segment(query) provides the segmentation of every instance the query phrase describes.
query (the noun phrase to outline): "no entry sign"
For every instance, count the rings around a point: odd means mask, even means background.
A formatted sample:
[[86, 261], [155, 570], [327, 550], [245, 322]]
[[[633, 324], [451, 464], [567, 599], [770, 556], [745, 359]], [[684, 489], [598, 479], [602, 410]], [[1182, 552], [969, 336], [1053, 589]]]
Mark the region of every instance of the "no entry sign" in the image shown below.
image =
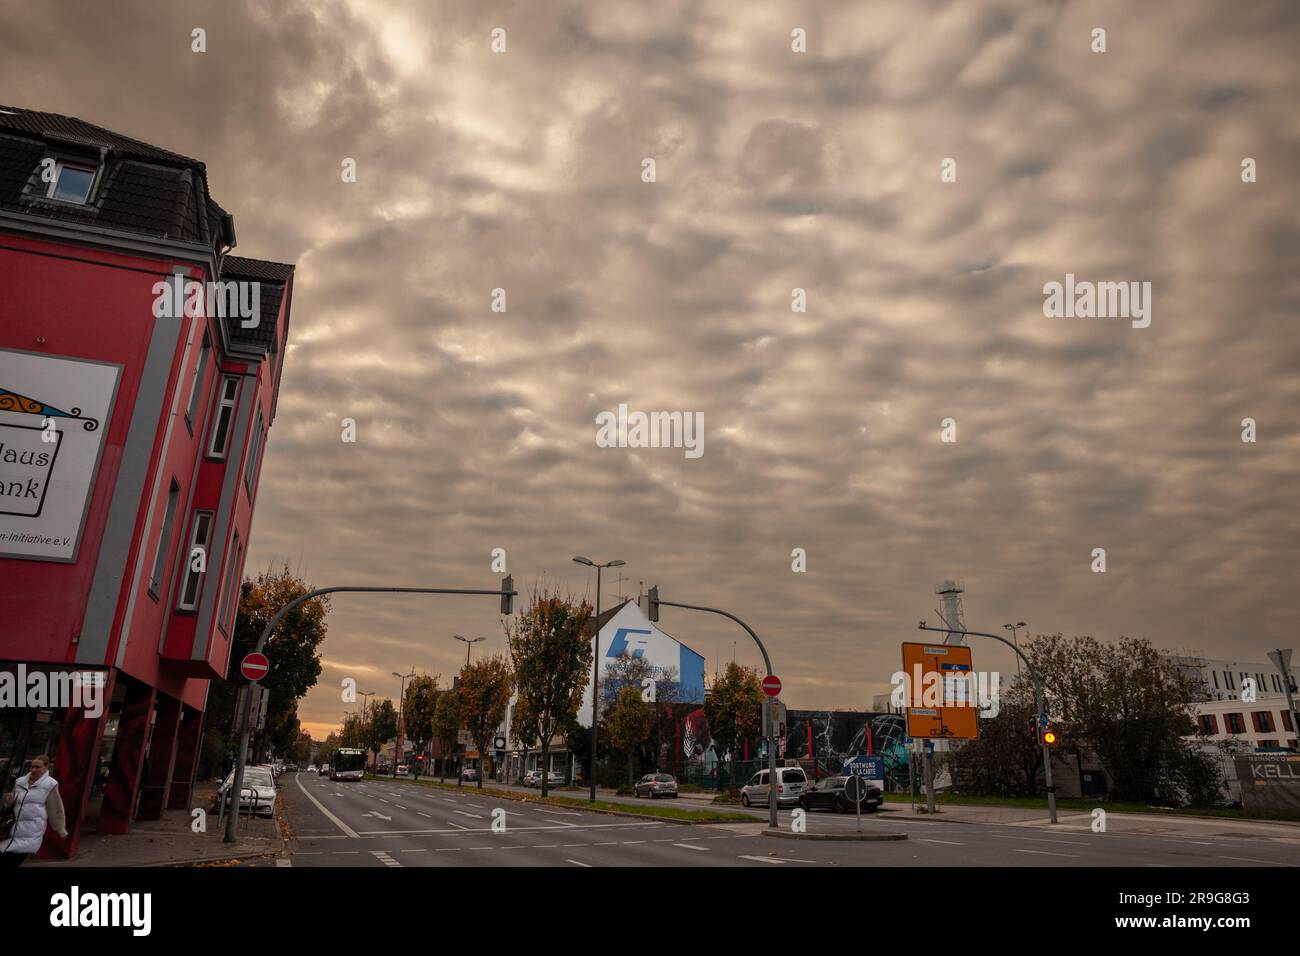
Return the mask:
[[250, 652], [243, 660], [241, 664], [241, 674], [245, 679], [256, 682], [263, 678], [269, 671], [269, 660], [265, 655], [257, 652]]
[[775, 697], [779, 695], [782, 688], [782, 684], [780, 679], [774, 675], [765, 676], [762, 682], [762, 688], [765, 694], [771, 697]]

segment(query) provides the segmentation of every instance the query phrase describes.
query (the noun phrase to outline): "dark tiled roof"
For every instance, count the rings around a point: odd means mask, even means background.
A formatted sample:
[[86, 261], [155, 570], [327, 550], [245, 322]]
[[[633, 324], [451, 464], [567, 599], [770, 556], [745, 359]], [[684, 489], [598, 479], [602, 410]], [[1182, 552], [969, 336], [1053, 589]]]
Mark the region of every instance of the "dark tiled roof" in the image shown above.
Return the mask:
[[233, 341], [266, 351], [270, 350], [275, 339], [276, 321], [281, 303], [294, 273], [293, 265], [228, 255], [223, 259], [220, 279], [224, 281], [239, 280], [257, 281], [259, 285], [259, 323], [251, 328], [244, 328], [237, 316], [229, 319], [229, 329]]
[[[215, 245], [221, 241], [224, 211], [209, 197], [205, 167], [201, 162], [70, 117], [0, 106], [0, 208], [59, 220]], [[47, 151], [99, 165], [100, 150], [106, 151], [103, 173], [90, 202], [84, 205], [45, 200], [46, 188], [40, 177], [40, 165]]]

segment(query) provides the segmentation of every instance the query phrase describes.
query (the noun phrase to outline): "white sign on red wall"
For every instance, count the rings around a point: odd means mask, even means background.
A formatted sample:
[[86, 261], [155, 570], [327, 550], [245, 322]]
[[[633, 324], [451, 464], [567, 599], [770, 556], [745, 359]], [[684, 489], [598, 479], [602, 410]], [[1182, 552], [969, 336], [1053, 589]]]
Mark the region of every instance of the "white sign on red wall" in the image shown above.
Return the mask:
[[121, 370], [118, 365], [0, 349], [0, 557], [74, 562]]

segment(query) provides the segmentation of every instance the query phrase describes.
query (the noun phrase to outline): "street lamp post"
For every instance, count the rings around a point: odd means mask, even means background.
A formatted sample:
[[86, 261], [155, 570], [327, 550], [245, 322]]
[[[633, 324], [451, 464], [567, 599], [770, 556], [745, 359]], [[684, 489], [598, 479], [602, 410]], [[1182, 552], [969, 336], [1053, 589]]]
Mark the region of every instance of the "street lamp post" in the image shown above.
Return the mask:
[[583, 556], [575, 556], [572, 561], [597, 569], [597, 587], [596, 592], [595, 619], [593, 623], [593, 668], [592, 693], [591, 754], [589, 773], [590, 777], [590, 802], [596, 802], [596, 765], [597, 743], [598, 687], [599, 651], [599, 621], [601, 610], [601, 571], [605, 568], [624, 566], [625, 561], [617, 559], [602, 564], [598, 564]]
[[471, 646], [475, 643], [486, 640], [486, 638], [481, 636], [473, 639], [468, 639], [456, 633], [453, 638], [463, 642], [467, 645], [466, 654], [466, 668], [470, 663], [470, 654]]
[[[1003, 637], [991, 633], [967, 631], [953, 632], [949, 629], [928, 627], [923, 620], [918, 629], [943, 633], [957, 633], [963, 637], [971, 635], [988, 637], [1012, 647], [1019, 659], [1023, 660], [1034, 684], [1036, 705], [1039, 715], [1040, 726], [1038, 728], [1044, 765], [1044, 779], [1048, 802], [1050, 822], [1054, 826], [1057, 822], [1057, 809], [1052, 775], [1050, 750], [1046, 742], [1042, 740], [1042, 731], [1041, 720], [1046, 717], [1045, 702], [1041, 677], [1033, 666], [1016, 645], [1006, 641]], [[1024, 626], [1022, 621], [1016, 627]]]
[[1004, 629], [1010, 630], [1013, 638], [1013, 646], [1016, 651], [1017, 675], [1021, 675], [1021, 663], [1019, 653], [1017, 632], [1019, 628], [1023, 628], [1027, 626], [1025, 622], [1021, 621], [1014, 624], [1003, 624]]
[[363, 698], [363, 705], [361, 717], [361, 730], [363, 738], [362, 742], [368, 759], [370, 749], [369, 726], [370, 717], [368, 701], [370, 696], [375, 696], [375, 692], [359, 692], [357, 695]]
[[396, 741], [392, 772], [393, 779], [396, 779], [397, 766], [402, 756], [403, 726], [404, 685], [406, 679], [413, 677], [415, 673], [413, 668], [411, 673], [403, 675], [392, 671], [392, 676], [398, 677], [400, 681], [399, 690], [399, 709]]

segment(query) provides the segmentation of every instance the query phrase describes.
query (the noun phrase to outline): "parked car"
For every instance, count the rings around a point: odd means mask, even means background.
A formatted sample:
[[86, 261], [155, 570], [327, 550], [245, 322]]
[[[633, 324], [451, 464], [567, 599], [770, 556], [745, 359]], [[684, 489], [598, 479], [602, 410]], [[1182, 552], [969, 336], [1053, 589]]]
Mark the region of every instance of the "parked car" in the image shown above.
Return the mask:
[[466, 781], [477, 781], [479, 778], [479, 771], [474, 768], [465, 768], [461, 774], [461, 780]]
[[[846, 776], [838, 775], [824, 778], [816, 782], [814, 786], [805, 788], [798, 798], [798, 805], [805, 810], [824, 809], [840, 812], [856, 812], [854, 802], [845, 795]], [[882, 792], [880, 788], [869, 785], [861, 804], [863, 812], [872, 813], [878, 810], [882, 801]]]
[[639, 797], [646, 796], [652, 799], [659, 797], [678, 797], [678, 788], [676, 780], [672, 775], [664, 773], [654, 773], [645, 775], [635, 784], [634, 789], [635, 796]]
[[535, 769], [526, 772], [523, 777], [523, 783], [525, 787], [538, 787], [540, 784], [540, 772]]
[[409, 767], [405, 763], [397, 766], [395, 773], [395, 775], [400, 777], [409, 776]]
[[[807, 783], [807, 778], [802, 769], [798, 767], [778, 767], [776, 771], [777, 777], [777, 796], [778, 806], [796, 805]], [[756, 805], [767, 806], [770, 790], [769, 771], [765, 769], [754, 774], [741, 790], [741, 803], [747, 807]]]
[[[261, 766], [247, 766], [245, 770], [239, 805], [240, 812], [252, 812], [269, 817], [273, 816], [278, 785], [270, 768]], [[231, 771], [219, 789], [213, 812], [217, 811], [223, 802], [229, 800], [228, 794], [233, 786], [235, 771]]]

